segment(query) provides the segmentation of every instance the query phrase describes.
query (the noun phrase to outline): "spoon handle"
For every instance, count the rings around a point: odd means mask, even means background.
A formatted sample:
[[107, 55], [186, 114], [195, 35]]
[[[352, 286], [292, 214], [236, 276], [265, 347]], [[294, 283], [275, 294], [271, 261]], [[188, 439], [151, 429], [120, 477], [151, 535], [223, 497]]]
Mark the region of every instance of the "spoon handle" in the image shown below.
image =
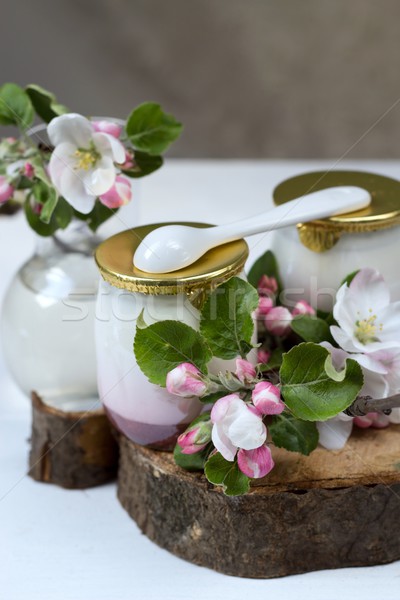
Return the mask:
[[300, 223], [360, 210], [368, 206], [371, 200], [369, 193], [364, 189], [353, 186], [342, 186], [329, 188], [313, 192], [274, 208], [268, 211], [243, 220], [211, 228], [207, 230], [214, 241], [220, 240], [226, 242], [259, 233], [266, 232]]

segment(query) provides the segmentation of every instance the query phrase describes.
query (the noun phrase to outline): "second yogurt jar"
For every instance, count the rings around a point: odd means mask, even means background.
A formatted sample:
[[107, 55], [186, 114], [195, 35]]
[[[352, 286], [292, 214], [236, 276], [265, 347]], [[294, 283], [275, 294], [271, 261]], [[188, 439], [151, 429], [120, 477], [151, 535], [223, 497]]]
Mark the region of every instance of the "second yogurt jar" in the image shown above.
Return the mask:
[[275, 204], [279, 205], [314, 191], [336, 186], [358, 186], [367, 190], [371, 195], [371, 203], [369, 207], [360, 211], [307, 223], [300, 223], [295, 227], [288, 227], [274, 232], [271, 248], [277, 257], [285, 290], [286, 298], [281, 299], [288, 304], [295, 304], [298, 299], [305, 299], [314, 306], [326, 311], [330, 311], [341, 282], [348, 274], [365, 267], [375, 268], [382, 273], [391, 291], [392, 300], [400, 300], [400, 283], [399, 268], [400, 246], [400, 181], [380, 175], [358, 171], [328, 171], [307, 173], [285, 180], [275, 188], [273, 195]]

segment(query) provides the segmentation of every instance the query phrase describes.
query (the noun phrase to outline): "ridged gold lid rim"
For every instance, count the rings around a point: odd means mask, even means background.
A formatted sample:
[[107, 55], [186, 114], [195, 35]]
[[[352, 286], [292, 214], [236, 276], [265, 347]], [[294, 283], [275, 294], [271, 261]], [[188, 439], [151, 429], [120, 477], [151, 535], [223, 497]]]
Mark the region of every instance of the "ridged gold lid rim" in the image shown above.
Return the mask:
[[[213, 249], [208, 252], [197, 262], [182, 270], [166, 274], [150, 274], [140, 271], [134, 267], [132, 260], [134, 252], [142, 239], [152, 230], [169, 223], [158, 223], [153, 225], [142, 226], [116, 234], [100, 244], [95, 253], [95, 260], [101, 275], [105, 281], [118, 288], [150, 295], [174, 295], [182, 293], [190, 293], [206, 289], [212, 289], [224, 281], [240, 273], [243, 269], [249, 253], [247, 243], [242, 239]], [[183, 225], [188, 225], [196, 227], [208, 227], [206, 223], [177, 223]]]

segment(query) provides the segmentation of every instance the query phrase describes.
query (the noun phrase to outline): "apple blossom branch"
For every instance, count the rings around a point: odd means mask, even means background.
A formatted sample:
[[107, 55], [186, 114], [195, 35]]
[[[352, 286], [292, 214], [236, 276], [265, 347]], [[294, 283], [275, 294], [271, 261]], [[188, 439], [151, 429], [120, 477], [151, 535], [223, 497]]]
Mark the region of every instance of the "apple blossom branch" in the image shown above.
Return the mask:
[[369, 413], [374, 412], [380, 412], [389, 415], [392, 409], [400, 407], [400, 394], [396, 394], [386, 398], [375, 399], [370, 396], [358, 396], [351, 406], [344, 412], [350, 416], [364, 416]]

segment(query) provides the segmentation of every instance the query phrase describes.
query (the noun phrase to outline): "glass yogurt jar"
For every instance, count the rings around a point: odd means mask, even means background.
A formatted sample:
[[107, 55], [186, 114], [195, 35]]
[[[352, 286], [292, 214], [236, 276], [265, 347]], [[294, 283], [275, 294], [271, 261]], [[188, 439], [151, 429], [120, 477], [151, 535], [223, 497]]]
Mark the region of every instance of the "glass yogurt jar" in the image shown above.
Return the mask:
[[[210, 251], [190, 267], [168, 274], [151, 274], [138, 270], [133, 264], [133, 255], [141, 240], [151, 231], [161, 225], [147, 225], [114, 235], [99, 246], [95, 256], [102, 278], [99, 288], [96, 312], [96, 344], [99, 394], [109, 418], [118, 429], [134, 442], [160, 449], [172, 449], [177, 437], [202, 410], [202, 403], [196, 398], [182, 398], [168, 393], [166, 389], [150, 383], [136, 363], [133, 348], [137, 319], [142, 314], [147, 325], [166, 319], [178, 320], [198, 330], [200, 318], [199, 310], [209, 293], [222, 283], [234, 276], [241, 276], [248, 253], [248, 246], [244, 240], [233, 242]], [[235, 370], [234, 361], [212, 359], [208, 369], [215, 374], [226, 369]], [[207, 225], [190, 223], [200, 228]]]
[[344, 277], [360, 268], [369, 267], [379, 270], [385, 278], [390, 288], [392, 300], [400, 300], [400, 278], [399, 271], [400, 249], [400, 181], [383, 176], [365, 172], [345, 171], [331, 171], [308, 173], [288, 179], [276, 187], [273, 194], [275, 204], [279, 205], [311, 192], [335, 186], [358, 186], [369, 191], [372, 199], [370, 206], [363, 210], [308, 223], [300, 223], [295, 227], [290, 227], [275, 231], [273, 235], [271, 250], [276, 254], [280, 268], [286, 296], [283, 300], [290, 305], [302, 297], [319, 309], [327, 311], [331, 310], [338, 289]]

